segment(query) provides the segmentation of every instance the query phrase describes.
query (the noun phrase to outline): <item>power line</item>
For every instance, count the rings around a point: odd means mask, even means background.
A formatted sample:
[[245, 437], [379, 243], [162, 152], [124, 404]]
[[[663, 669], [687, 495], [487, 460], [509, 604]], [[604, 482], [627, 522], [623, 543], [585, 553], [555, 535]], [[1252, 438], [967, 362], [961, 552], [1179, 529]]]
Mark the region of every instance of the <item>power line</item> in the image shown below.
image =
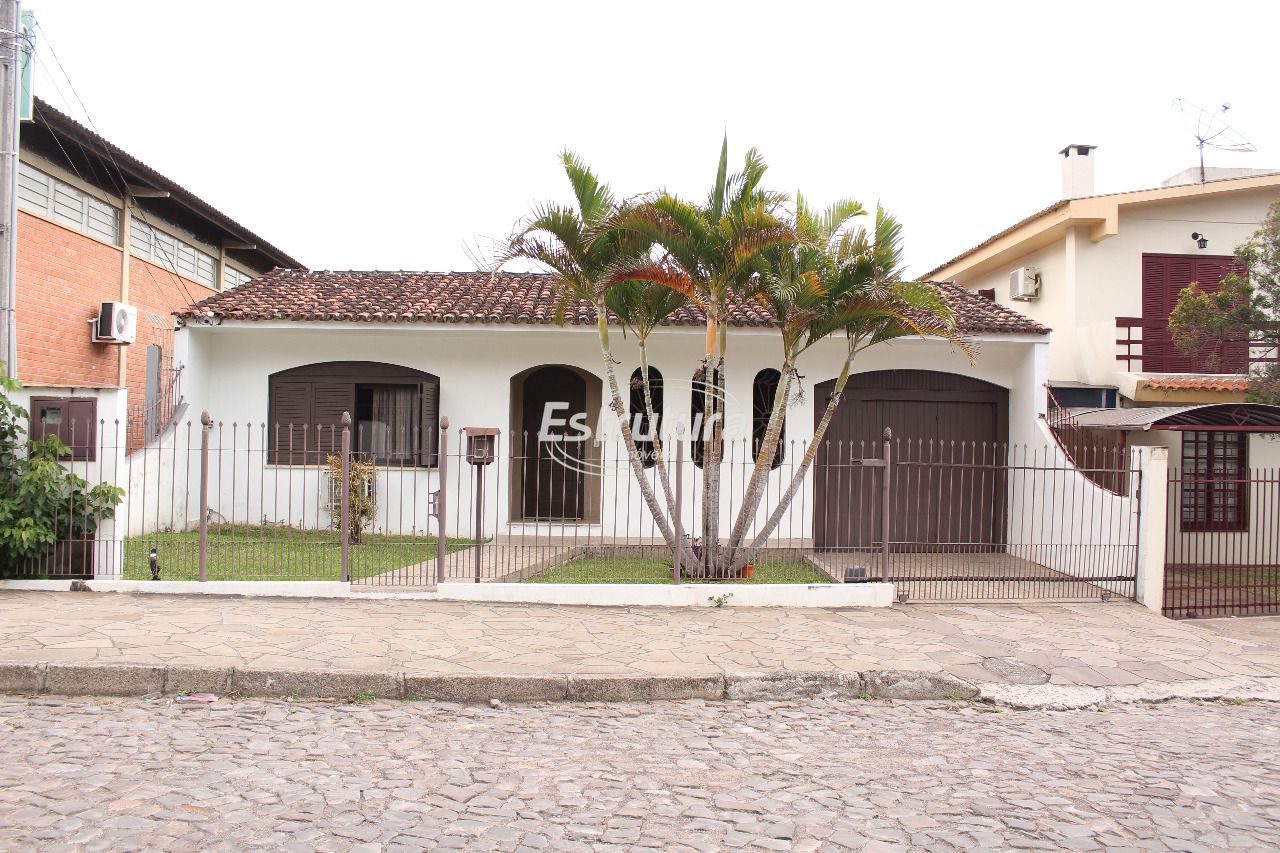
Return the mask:
[[[106, 139], [93, 120], [84, 101], [64, 67], [46, 30], [39, 21], [35, 19], [35, 27], [41, 37], [37, 45], [37, 50], [40, 43], [46, 44], [59, 72], [69, 88], [90, 130], [105, 143]], [[102, 146], [116, 174], [107, 176], [126, 205], [129, 205], [130, 193], [125, 175], [108, 143]], [[153, 240], [152, 246], [162, 252], [170, 267], [169, 271], [183, 291], [189, 305], [199, 301], [192, 295], [183, 276], [177, 272], [177, 258], [172, 256], [166, 248]], [[143, 208], [133, 203], [131, 207], [143, 224], [154, 232], [159, 230], [152, 224]], [[72, 138], [92, 168], [93, 160], [84, 146], [78, 139]], [[149, 263], [145, 263], [144, 267], [152, 281], [157, 287], [162, 287]], [[122, 248], [128, 249], [127, 243], [131, 238], [131, 234], [121, 233]], [[55, 79], [51, 79], [61, 98], [70, 103]], [[212, 288], [216, 293], [221, 282], [215, 281]], [[66, 153], [59, 140], [58, 144], [65, 157]], [[46, 63], [40, 60], [42, 66], [51, 71]]]

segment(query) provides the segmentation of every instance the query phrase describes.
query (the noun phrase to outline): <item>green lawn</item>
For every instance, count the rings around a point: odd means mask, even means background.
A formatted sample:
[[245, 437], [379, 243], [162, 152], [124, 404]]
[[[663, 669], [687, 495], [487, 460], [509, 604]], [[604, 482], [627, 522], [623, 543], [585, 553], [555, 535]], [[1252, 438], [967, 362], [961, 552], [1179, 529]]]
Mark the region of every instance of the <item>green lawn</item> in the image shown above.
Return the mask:
[[[208, 580], [310, 581], [336, 581], [340, 579], [340, 546], [336, 530], [311, 530], [274, 526], [220, 525], [209, 529]], [[198, 580], [198, 532], [189, 531], [148, 534], [127, 539], [124, 546], [124, 580], [150, 580], [148, 556], [150, 548], [157, 548], [162, 580]], [[350, 572], [353, 580], [434, 559], [436, 552], [436, 536], [416, 536], [365, 534], [363, 542], [350, 548]], [[471, 541], [450, 539], [447, 546], [450, 552], [470, 547]]]
[[[645, 583], [657, 584], [672, 583], [672, 568], [670, 562], [659, 559], [640, 558], [586, 557], [564, 565], [545, 570], [529, 578], [527, 582], [540, 583]], [[777, 560], [757, 564], [753, 578], [747, 579], [693, 581], [683, 577], [682, 582], [703, 583], [727, 582], [760, 584], [781, 583], [832, 583], [831, 579], [804, 561], [798, 560]]]

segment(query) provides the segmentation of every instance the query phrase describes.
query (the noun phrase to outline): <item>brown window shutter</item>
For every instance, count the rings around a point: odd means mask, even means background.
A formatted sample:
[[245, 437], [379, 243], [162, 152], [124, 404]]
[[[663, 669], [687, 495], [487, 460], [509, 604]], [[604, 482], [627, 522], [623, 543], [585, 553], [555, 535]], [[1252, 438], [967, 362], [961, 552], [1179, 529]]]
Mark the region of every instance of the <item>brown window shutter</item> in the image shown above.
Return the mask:
[[269, 386], [269, 408], [268, 441], [270, 464], [305, 464], [304, 449], [309, 448], [313, 440], [308, 435], [307, 426], [310, 422], [311, 398], [311, 383], [303, 381], [271, 379]]
[[420, 465], [433, 468], [438, 466], [439, 406], [439, 384], [438, 380], [419, 383], [420, 413], [418, 454], [418, 461]]
[[50, 434], [56, 435], [70, 451], [63, 461], [97, 461], [97, 398], [72, 398], [32, 397], [29, 403], [31, 415], [29, 433], [32, 439], [39, 440]]
[[343, 413], [351, 413], [354, 419], [355, 386], [352, 382], [330, 381], [317, 381], [312, 383], [312, 417], [309, 441], [316, 451], [312, 464], [324, 464], [327, 455], [340, 453], [341, 448], [341, 421]]

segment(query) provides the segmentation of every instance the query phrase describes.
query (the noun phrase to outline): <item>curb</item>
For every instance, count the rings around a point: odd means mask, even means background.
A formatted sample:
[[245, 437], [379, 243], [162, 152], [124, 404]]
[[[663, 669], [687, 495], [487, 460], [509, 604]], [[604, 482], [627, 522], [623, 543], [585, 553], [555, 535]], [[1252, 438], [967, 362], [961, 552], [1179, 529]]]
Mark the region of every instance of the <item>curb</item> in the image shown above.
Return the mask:
[[496, 698], [508, 702], [625, 702], [696, 699], [709, 700], [779, 700], [846, 697], [893, 699], [969, 699], [978, 697], [980, 687], [944, 673], [890, 670], [861, 673], [821, 672], [785, 672], [690, 675], [600, 675], [422, 674], [337, 670], [271, 670], [185, 666], [0, 662], [0, 694], [84, 696], [131, 696], [201, 692], [248, 697], [342, 698], [360, 695], [389, 699], [429, 700], [462, 703], [487, 703]]
[[0, 662], [0, 694], [82, 696], [133, 696], [203, 692], [243, 697], [344, 698], [360, 696], [482, 705], [496, 699], [516, 703], [547, 702], [638, 702], [668, 700], [780, 701], [847, 698], [899, 700], [975, 700], [1020, 710], [1079, 710], [1126, 703], [1154, 703], [1179, 699], [1280, 701], [1280, 677], [1231, 677], [1101, 688], [1074, 685], [973, 683], [945, 673], [902, 670], [876, 670], [864, 672], [797, 672], [785, 671], [678, 676], [480, 674], [476, 673], [420, 674], [339, 670], [269, 670], [188, 666]]

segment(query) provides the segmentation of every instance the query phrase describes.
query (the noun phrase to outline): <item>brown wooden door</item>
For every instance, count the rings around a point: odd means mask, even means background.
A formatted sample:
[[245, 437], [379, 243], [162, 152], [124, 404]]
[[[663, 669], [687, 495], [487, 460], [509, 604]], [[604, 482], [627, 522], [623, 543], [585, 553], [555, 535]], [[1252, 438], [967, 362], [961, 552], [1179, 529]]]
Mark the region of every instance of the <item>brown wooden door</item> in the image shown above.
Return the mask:
[[528, 437], [526, 454], [522, 464], [522, 506], [524, 518], [533, 519], [581, 519], [585, 517], [585, 483], [582, 469], [587, 442], [568, 440], [581, 436], [568, 424], [548, 429], [549, 436], [539, 436], [548, 403], [561, 404], [554, 414], [556, 419], [564, 421], [586, 413], [586, 383], [579, 375], [564, 367], [547, 367], [534, 372], [523, 380], [523, 432]]
[[1248, 347], [1243, 345], [1226, 345], [1206, 348], [1204, 352], [1188, 355], [1176, 346], [1169, 331], [1168, 322], [1183, 289], [1195, 281], [1203, 292], [1212, 293], [1218, 290], [1223, 279], [1232, 272], [1244, 274], [1243, 268], [1233, 256], [1200, 255], [1143, 254], [1142, 261], [1142, 369], [1146, 372], [1189, 373], [1205, 372], [1224, 373], [1242, 372], [1247, 368]]
[[[1004, 472], [994, 466], [1007, 432], [1007, 390], [963, 376], [923, 371], [880, 371], [852, 377], [815, 461], [814, 518], [815, 547], [826, 550], [879, 548], [882, 540], [882, 469], [858, 467], [857, 459], [881, 456], [884, 428], [892, 429], [896, 458], [892, 474], [890, 538], [896, 549], [953, 550], [958, 546], [987, 546], [1003, 542], [1005, 491]], [[835, 384], [831, 381], [817, 385], [815, 418], [820, 418]]]

